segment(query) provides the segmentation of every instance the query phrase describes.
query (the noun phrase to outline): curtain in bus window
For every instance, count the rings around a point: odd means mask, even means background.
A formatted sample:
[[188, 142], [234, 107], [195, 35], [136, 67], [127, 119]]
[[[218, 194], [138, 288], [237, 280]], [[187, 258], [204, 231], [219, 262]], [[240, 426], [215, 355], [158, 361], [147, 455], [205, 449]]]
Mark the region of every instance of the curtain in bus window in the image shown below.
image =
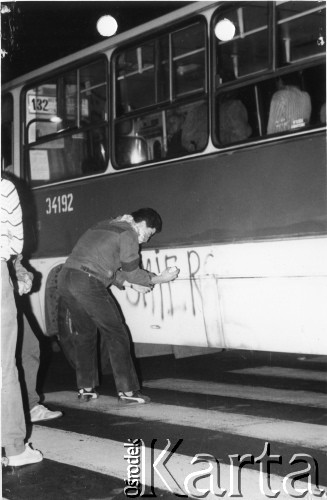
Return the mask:
[[172, 34], [173, 73], [173, 95], [177, 97], [189, 94], [198, 91], [205, 91], [205, 28], [203, 23], [197, 23], [189, 27], [177, 31]]
[[232, 40], [226, 41], [217, 40], [217, 56], [218, 82], [223, 83], [262, 71], [268, 68], [269, 63], [268, 24], [268, 10], [266, 2], [258, 2], [249, 6], [244, 5], [232, 11], [227, 12], [215, 21], [215, 25], [224, 18], [226, 18], [233, 23], [236, 29], [235, 34]]
[[277, 23], [278, 53], [278, 64], [281, 66], [289, 64], [306, 58], [324, 53], [326, 49], [326, 7], [325, 2], [299, 1], [290, 1], [286, 2], [279, 2], [277, 5]]

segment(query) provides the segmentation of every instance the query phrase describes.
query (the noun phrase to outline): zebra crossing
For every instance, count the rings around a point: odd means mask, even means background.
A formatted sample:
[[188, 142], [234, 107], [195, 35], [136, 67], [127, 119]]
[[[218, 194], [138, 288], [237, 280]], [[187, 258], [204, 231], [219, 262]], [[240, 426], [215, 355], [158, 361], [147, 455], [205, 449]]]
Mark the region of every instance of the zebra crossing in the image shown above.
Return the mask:
[[[327, 452], [327, 434], [325, 426], [317, 424], [310, 424], [293, 421], [285, 421], [271, 417], [264, 418], [239, 414], [232, 414], [217, 410], [197, 409], [171, 405], [167, 406], [163, 404], [153, 402], [149, 405], [121, 407], [117, 404], [116, 398], [108, 396], [103, 396], [97, 400], [88, 402], [87, 410], [93, 412], [100, 412], [123, 417], [138, 417], [144, 421], [161, 422], [168, 424], [191, 427], [195, 429], [209, 429], [213, 432], [230, 433], [236, 435], [281, 442], [304, 447], [310, 442], [310, 448]], [[48, 394], [47, 401], [77, 409], [85, 408], [85, 404], [77, 400], [73, 391]], [[153, 382], [145, 382], [145, 387], [168, 388], [183, 391], [185, 386], [184, 381], [167, 379]], [[197, 391], [207, 391], [207, 383], [197, 383], [193, 381]]]
[[[59, 391], [46, 394], [47, 404], [64, 409], [66, 415], [63, 419], [34, 426], [30, 440], [35, 448], [42, 450], [46, 460], [97, 473], [101, 476], [121, 480], [121, 492], [125, 492], [124, 496], [144, 496], [148, 490], [151, 496], [170, 495], [172, 499], [181, 496], [200, 498], [239, 497], [247, 500], [303, 498], [327, 498], [327, 444], [326, 419], [327, 397], [325, 392], [326, 372], [323, 364], [319, 370], [265, 366], [227, 369], [227, 375], [234, 378], [216, 381], [185, 378], [150, 378], [144, 381], [144, 391], [152, 397], [153, 403], [146, 405], [121, 407], [113, 395], [103, 395], [87, 404], [79, 402], [74, 391]], [[301, 381], [317, 383], [312, 391], [302, 388]], [[287, 388], [277, 388], [274, 382], [278, 377]], [[90, 490], [89, 495], [75, 498], [93, 498]], [[8, 500], [20, 498], [5, 496]], [[116, 496], [108, 493], [107, 499]]]

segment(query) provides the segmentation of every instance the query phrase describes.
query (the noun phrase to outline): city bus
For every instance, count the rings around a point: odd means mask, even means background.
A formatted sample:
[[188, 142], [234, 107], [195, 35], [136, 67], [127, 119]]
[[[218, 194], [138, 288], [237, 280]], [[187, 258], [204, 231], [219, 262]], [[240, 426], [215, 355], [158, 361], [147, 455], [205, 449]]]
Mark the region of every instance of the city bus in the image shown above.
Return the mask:
[[160, 212], [164, 229], [142, 248], [142, 267], [157, 274], [170, 265], [181, 269], [177, 281], [155, 287], [152, 293], [144, 295], [129, 290], [112, 289], [130, 329], [137, 356], [173, 354], [177, 357], [229, 349], [327, 355], [327, 214], [326, 171], [326, 2], [288, 1], [203, 2], [199, 1], [63, 58], [2, 85], [2, 168], [19, 178], [27, 193], [24, 199], [25, 252], [32, 267], [43, 277], [31, 297], [32, 309], [46, 336], [57, 336], [64, 346], [75, 334], [68, 312], [57, 296], [57, 280], [60, 269], [80, 236], [94, 223], [149, 206]]

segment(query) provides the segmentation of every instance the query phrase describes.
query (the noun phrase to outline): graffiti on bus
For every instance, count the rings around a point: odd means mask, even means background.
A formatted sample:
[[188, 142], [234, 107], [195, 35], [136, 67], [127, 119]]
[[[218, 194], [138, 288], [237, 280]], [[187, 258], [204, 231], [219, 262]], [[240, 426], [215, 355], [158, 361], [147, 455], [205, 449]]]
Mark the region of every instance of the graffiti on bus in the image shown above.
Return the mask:
[[[201, 254], [195, 250], [189, 250], [181, 255], [156, 251], [154, 256], [147, 257], [144, 261], [144, 268], [159, 275], [166, 267], [176, 266], [181, 269], [180, 278], [185, 285], [183, 288], [183, 295], [181, 298], [180, 288], [175, 287], [175, 283], [157, 287], [160, 293], [143, 294], [128, 293], [128, 301], [131, 305], [138, 306], [142, 303], [144, 308], [150, 307], [153, 315], [160, 310], [160, 316], [162, 320], [167, 315], [173, 317], [177, 310], [191, 310], [192, 315], [196, 316], [198, 310], [196, 306], [199, 299], [202, 305], [207, 297], [206, 289], [209, 285], [212, 293], [212, 285], [216, 288], [217, 278], [214, 277], [214, 256], [212, 252]], [[200, 286], [199, 275], [214, 278], [213, 280], [206, 280], [206, 286]], [[186, 275], [186, 279], [182, 278]]]

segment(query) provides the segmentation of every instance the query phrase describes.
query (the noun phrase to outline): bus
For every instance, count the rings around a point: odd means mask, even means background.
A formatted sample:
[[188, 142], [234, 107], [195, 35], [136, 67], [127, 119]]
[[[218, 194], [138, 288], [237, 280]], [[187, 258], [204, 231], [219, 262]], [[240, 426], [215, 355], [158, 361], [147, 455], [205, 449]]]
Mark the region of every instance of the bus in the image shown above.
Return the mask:
[[46, 336], [57, 336], [63, 345], [73, 339], [75, 333], [68, 313], [57, 297], [57, 275], [79, 237], [94, 223], [147, 206], [159, 211], [163, 220], [163, 231], [142, 248], [143, 267], [157, 274], [169, 265], [181, 268], [177, 281], [156, 287], [151, 294], [141, 295], [132, 290], [112, 289], [130, 328], [137, 356], [173, 354], [177, 357], [228, 349], [327, 355], [327, 205], [326, 170], [326, 2], [284, 1], [192, 2], [174, 12], [110, 38], [4, 84], [2, 90], [2, 168], [18, 177], [29, 193], [24, 215], [26, 242], [25, 250], [34, 269], [43, 276], [38, 289], [31, 296], [32, 309]]

